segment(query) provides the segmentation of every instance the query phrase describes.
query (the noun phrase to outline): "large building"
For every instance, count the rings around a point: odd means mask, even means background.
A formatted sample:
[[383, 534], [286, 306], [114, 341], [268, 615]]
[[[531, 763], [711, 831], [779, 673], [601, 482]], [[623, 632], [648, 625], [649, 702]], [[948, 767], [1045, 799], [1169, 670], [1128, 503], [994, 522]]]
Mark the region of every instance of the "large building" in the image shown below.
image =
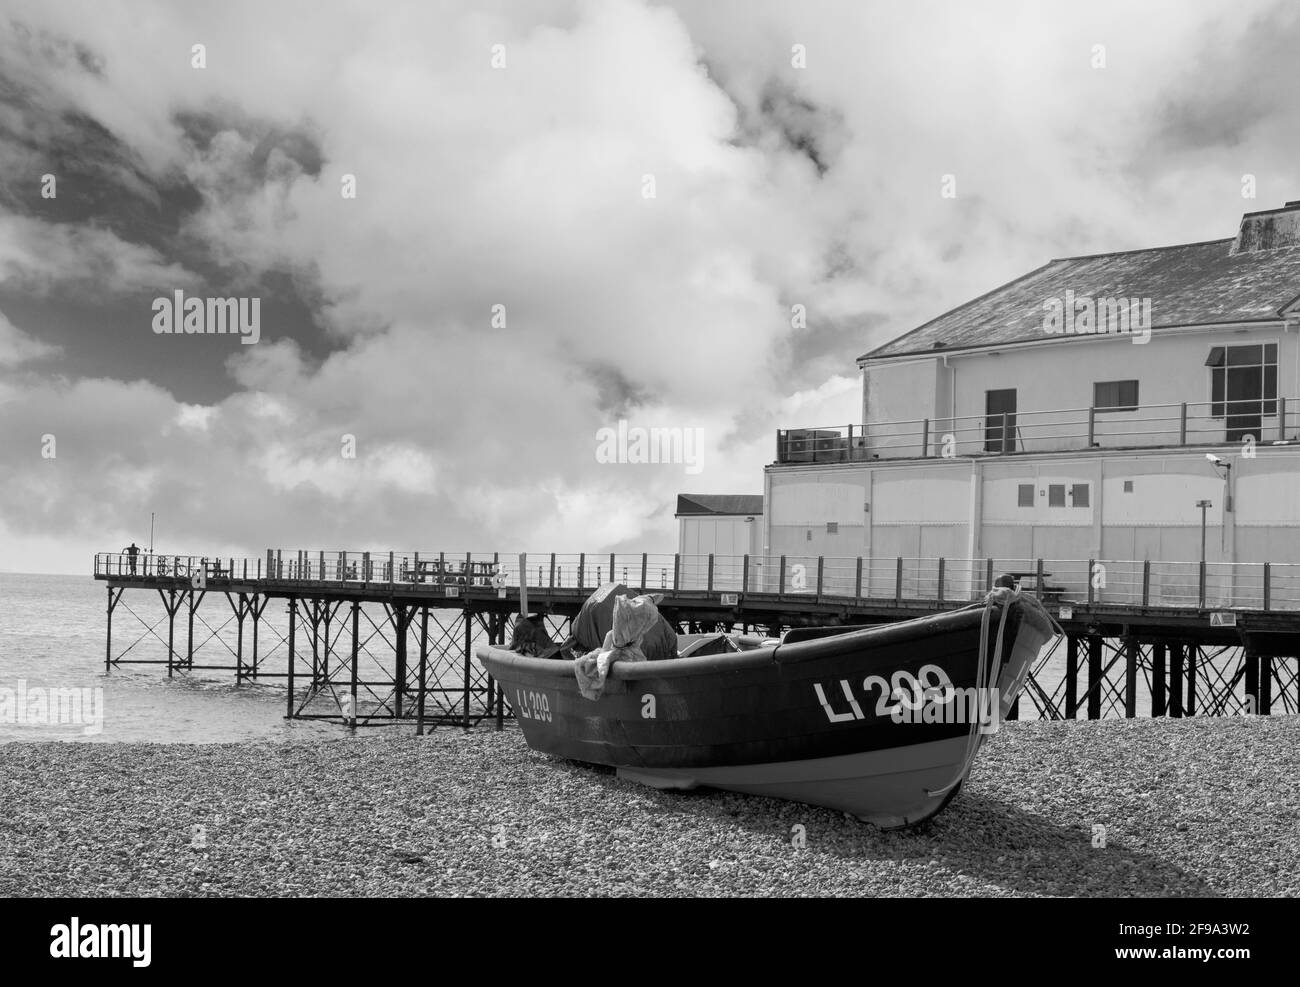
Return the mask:
[[[1249, 570], [1221, 563], [1300, 563], [1300, 203], [1246, 215], [1233, 239], [1055, 260], [860, 357], [863, 391], [861, 423], [778, 432], [776, 461], [765, 470], [764, 554], [771, 556], [864, 558], [866, 588], [894, 579], [898, 560], [999, 560], [999, 567], [1033, 568], [1039, 558], [1057, 562], [1051, 581], [1073, 594], [1086, 590], [1089, 560], [1115, 560], [1106, 593], [1143, 576], [1135, 562], [1157, 562], [1158, 592], [1186, 596], [1202, 557], [1222, 570], [1219, 597], [1259, 594]], [[1300, 594], [1300, 579], [1282, 566], [1272, 567], [1273, 591]]]

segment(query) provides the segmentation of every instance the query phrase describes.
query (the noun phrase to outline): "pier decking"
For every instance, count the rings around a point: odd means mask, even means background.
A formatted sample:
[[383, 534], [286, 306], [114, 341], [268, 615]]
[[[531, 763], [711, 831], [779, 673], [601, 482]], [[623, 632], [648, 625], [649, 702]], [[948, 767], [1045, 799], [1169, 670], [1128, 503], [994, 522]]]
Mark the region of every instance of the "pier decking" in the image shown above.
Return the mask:
[[[552, 636], [560, 640], [591, 590], [610, 579], [665, 596], [660, 609], [680, 630], [759, 629], [774, 636], [790, 626], [881, 624], [944, 611], [981, 599], [1000, 573], [1018, 573], [1024, 591], [1037, 593], [1058, 617], [1066, 636], [1034, 669], [1016, 714], [1046, 719], [1296, 712], [1300, 707], [1300, 565], [1191, 564], [1092, 560], [855, 559], [654, 555], [271, 551], [256, 558], [97, 554], [93, 576], [107, 585], [105, 670], [133, 664], [165, 667], [169, 676], [202, 670], [233, 672], [237, 682], [284, 682], [287, 717], [339, 720], [355, 726], [410, 720], [419, 732], [438, 724], [468, 726], [509, 716], [509, 700], [472, 658], [477, 643], [506, 643], [519, 610], [543, 613]], [[114, 653], [114, 616], [126, 611], [144, 630]], [[142, 607], [156, 595], [162, 611]]]

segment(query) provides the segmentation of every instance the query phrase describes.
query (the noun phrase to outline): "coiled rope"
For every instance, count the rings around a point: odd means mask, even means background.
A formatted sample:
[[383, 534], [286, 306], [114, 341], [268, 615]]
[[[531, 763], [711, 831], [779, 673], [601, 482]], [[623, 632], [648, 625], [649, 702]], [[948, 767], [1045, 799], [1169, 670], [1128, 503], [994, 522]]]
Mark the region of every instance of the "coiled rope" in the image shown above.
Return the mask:
[[[966, 750], [956, 776], [945, 786], [925, 792], [931, 797], [944, 795], [966, 779], [980, 744], [981, 728], [980, 704], [991, 682], [996, 685], [1001, 674], [1005, 628], [1008, 615], [1014, 602], [1038, 611], [1057, 632], [1061, 633], [1060, 626], [1034, 594], [1022, 594], [1018, 587], [996, 587], [986, 595], [982, 617], [976, 679], [975, 715], [971, 717], [971, 728], [967, 738]], [[991, 670], [986, 659], [991, 614], [994, 606], [1001, 606], [1001, 613], [997, 630], [994, 654]], [[1001, 700], [999, 696], [993, 698], [1000, 706]]]

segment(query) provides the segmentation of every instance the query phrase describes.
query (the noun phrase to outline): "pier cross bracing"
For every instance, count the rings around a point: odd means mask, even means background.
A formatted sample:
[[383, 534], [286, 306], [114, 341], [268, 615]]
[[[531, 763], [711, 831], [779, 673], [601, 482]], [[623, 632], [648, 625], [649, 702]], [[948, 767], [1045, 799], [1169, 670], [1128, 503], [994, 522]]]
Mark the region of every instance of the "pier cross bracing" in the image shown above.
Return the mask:
[[1039, 658], [1012, 716], [1046, 719], [1296, 713], [1300, 700], [1300, 565], [1130, 562], [1103, 560], [894, 559], [626, 554], [526, 554], [268, 550], [263, 557], [237, 558], [112, 553], [95, 556], [94, 576], [107, 585], [105, 670], [136, 664], [166, 667], [168, 677], [198, 671], [233, 672], [236, 683], [283, 685], [286, 717], [337, 721], [353, 726], [411, 722], [419, 733], [438, 725], [502, 724], [511, 715], [511, 700], [473, 660], [477, 645], [507, 643], [523, 602], [529, 613], [542, 613], [553, 639], [561, 640], [592, 589], [611, 580], [664, 596], [660, 609], [681, 633], [739, 629], [776, 636], [791, 626], [883, 624], [953, 609], [981, 599], [1001, 573], [1011, 573], [1057, 615], [1065, 636]]

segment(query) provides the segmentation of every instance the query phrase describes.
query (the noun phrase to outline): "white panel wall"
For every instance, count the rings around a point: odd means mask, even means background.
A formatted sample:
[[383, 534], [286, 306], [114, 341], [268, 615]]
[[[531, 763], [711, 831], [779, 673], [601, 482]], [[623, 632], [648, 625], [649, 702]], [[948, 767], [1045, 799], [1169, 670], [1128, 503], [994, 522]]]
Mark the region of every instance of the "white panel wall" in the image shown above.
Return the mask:
[[722, 556], [741, 556], [754, 553], [755, 532], [761, 531], [762, 515], [749, 522], [742, 517], [711, 516], [679, 518], [679, 552], [684, 556], [704, 556], [711, 554]]
[[932, 470], [879, 470], [876, 474], [871, 511], [873, 525], [911, 523], [965, 524], [969, 518], [970, 485], [969, 464], [963, 463], [959, 469], [941, 475]]
[[940, 360], [924, 359], [917, 362], [901, 363], [877, 370], [867, 369], [863, 378], [868, 444], [870, 448], [877, 450], [889, 449], [894, 456], [921, 456], [922, 450], [921, 419], [934, 418], [937, 397], [936, 384], [940, 366]]
[[796, 482], [774, 486], [768, 511], [774, 523], [785, 525], [822, 525], [831, 521], [843, 524], [863, 524], [864, 502], [864, 487], [858, 483], [826, 482]]
[[[1300, 446], [1259, 446], [1253, 459], [1231, 445], [1213, 451], [1231, 464], [1234, 511], [1226, 511], [1228, 484], [1205, 458], [1206, 450], [1060, 454], [1044, 458], [1025, 455], [886, 463], [871, 467], [768, 468], [769, 510], [767, 533], [770, 554], [883, 557], [966, 557], [972, 548], [976, 557], [1082, 559], [1099, 558], [1186, 562], [1199, 559], [1201, 513], [1195, 502], [1209, 499], [1207, 554], [1211, 561], [1300, 562]], [[1089, 506], [1048, 507], [1048, 486], [1088, 483]], [[972, 541], [966, 528], [971, 509], [971, 473], [977, 468], [983, 476], [978, 494], [979, 530]], [[1019, 507], [1019, 485], [1034, 484], [1035, 506]], [[850, 528], [847, 518], [869, 501], [871, 511], [857, 514], [862, 527]], [[826, 533], [826, 521], [839, 521], [839, 534]]]

